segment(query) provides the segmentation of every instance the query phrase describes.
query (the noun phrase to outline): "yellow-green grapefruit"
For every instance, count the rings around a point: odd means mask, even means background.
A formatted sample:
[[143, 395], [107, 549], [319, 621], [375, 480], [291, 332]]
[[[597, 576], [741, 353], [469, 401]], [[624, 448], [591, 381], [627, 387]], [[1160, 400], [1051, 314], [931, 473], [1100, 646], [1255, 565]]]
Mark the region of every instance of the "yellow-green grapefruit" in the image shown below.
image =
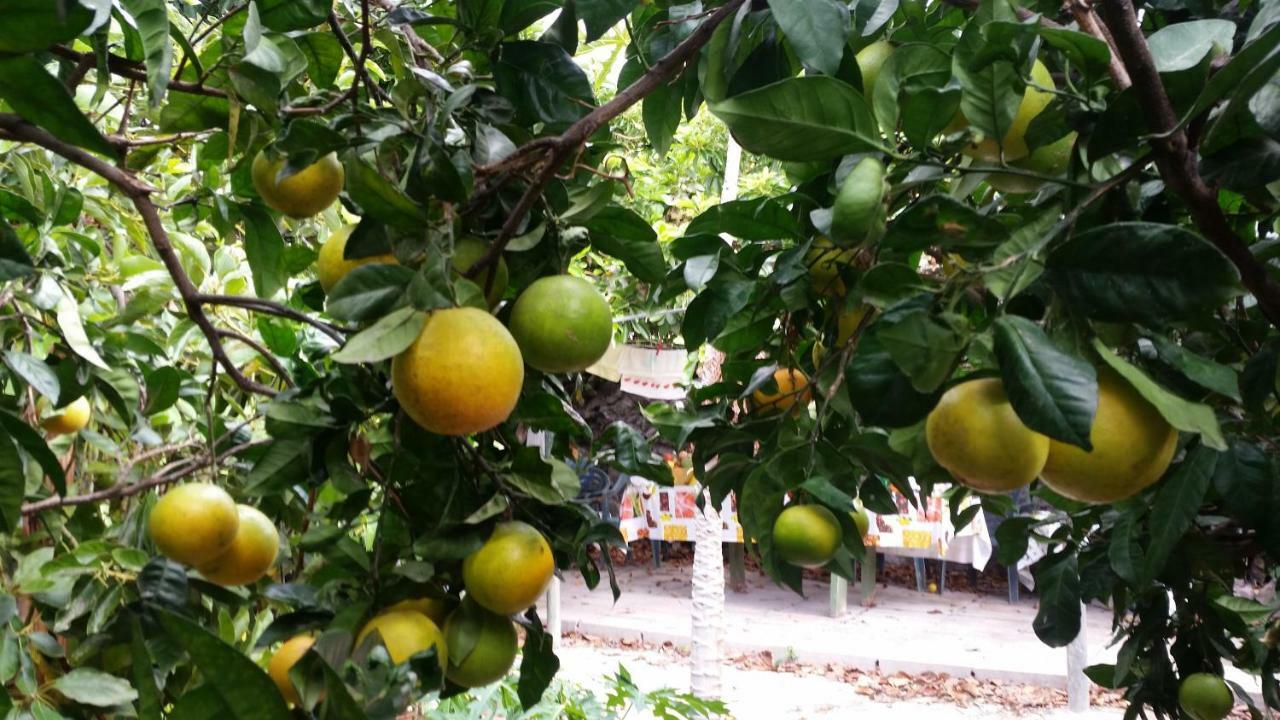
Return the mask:
[[91, 405], [87, 397], [81, 396], [57, 411], [47, 416], [42, 422], [42, 427], [52, 435], [74, 434], [85, 428], [91, 417]]
[[541, 533], [525, 522], [511, 521], [497, 524], [489, 539], [477, 550], [465, 558], [463, 565], [463, 579], [468, 597], [486, 609], [501, 615], [509, 615], [523, 611], [535, 603], [544, 592], [554, 573], [555, 565], [551, 547]]
[[279, 549], [279, 537], [276, 527], [267, 516], [255, 508], [238, 504], [239, 523], [235, 537], [229, 547], [208, 562], [196, 565], [203, 576], [210, 581], [223, 586], [247, 585], [266, 575], [274, 565]]
[[445, 644], [453, 649], [445, 672], [448, 679], [460, 687], [473, 688], [490, 684], [504, 677], [510, 669], [517, 653], [517, 633], [514, 625], [508, 617], [491, 612], [475, 603], [464, 600], [463, 604], [450, 615], [444, 627]]
[[521, 293], [512, 309], [509, 326], [526, 362], [532, 367], [547, 373], [563, 373], [583, 370], [599, 360], [608, 348], [612, 337], [612, 312], [604, 298], [589, 281], [568, 274], [539, 278]]
[[878, 158], [868, 157], [861, 160], [849, 173], [841, 184], [832, 209], [830, 238], [835, 244], [848, 247], [876, 241], [884, 234], [886, 218], [885, 196], [888, 189], [885, 179], [885, 168]]
[[893, 52], [893, 47], [889, 42], [881, 40], [872, 43], [861, 50], [855, 56], [861, 77], [864, 95], [870, 103], [875, 84], [885, 63]]
[[831, 560], [840, 546], [841, 538], [841, 527], [835, 515], [828, 508], [818, 505], [791, 505], [784, 509], [775, 521], [773, 528], [773, 545], [780, 559], [792, 565], [809, 568], [821, 567]]
[[148, 520], [149, 533], [158, 550], [168, 558], [187, 565], [197, 566], [209, 561], [230, 547], [238, 532], [240, 516], [234, 501], [226, 491], [214, 484], [192, 483], [171, 488], [155, 503]]
[[331, 152], [300, 171], [280, 180], [278, 175], [286, 162], [286, 157], [282, 155], [271, 156], [265, 149], [255, 156], [251, 170], [252, 182], [259, 195], [267, 205], [294, 218], [310, 217], [326, 209], [337, 199], [345, 181], [345, 171], [336, 154]]
[[1233, 693], [1222, 677], [1208, 673], [1195, 673], [1185, 678], [1180, 684], [1178, 694], [1179, 704], [1192, 720], [1224, 720], [1230, 713], [1234, 705]]
[[1050, 441], [1048, 459], [1040, 477], [1050, 488], [1069, 498], [1089, 503], [1111, 503], [1128, 498], [1156, 482], [1170, 465], [1177, 446], [1177, 432], [1133, 386], [1109, 368], [1098, 372], [1098, 405], [1090, 435], [1091, 451], [1054, 440]]
[[295, 636], [284, 642], [278, 650], [272, 655], [267, 668], [268, 674], [288, 704], [296, 705], [301, 701], [296, 689], [288, 675], [289, 671], [312, 646], [316, 640], [312, 637], [307, 635]]
[[[489, 290], [485, 296], [489, 308], [496, 307], [504, 295], [509, 279], [509, 271], [504, 258], [500, 255], [495, 264], [471, 279], [483, 292], [491, 276], [493, 277]], [[451, 260], [451, 266], [456, 275], [461, 276], [487, 254], [490, 245], [477, 238], [466, 238], [456, 243]]]
[[316, 264], [317, 277], [326, 294], [342, 279], [355, 268], [369, 264], [397, 264], [394, 254], [387, 253], [351, 259], [344, 258], [347, 241], [357, 226], [353, 224], [334, 230], [323, 243], [318, 253]]
[[442, 669], [447, 668], [448, 657], [447, 646], [440, 628], [426, 616], [418, 612], [401, 610], [384, 612], [373, 618], [363, 627], [357, 636], [355, 643], [356, 647], [360, 646], [367, 636], [376, 630], [392, 662], [396, 664], [404, 663], [411, 657], [432, 647], [436, 647], [436, 656]]
[[763, 387], [752, 392], [752, 404], [754, 408], [766, 412], [780, 412], [793, 411], [797, 413], [808, 405], [812, 397], [808, 376], [799, 369], [780, 368], [774, 372], [773, 379], [778, 391], [767, 391]]
[[[1029, 125], [1051, 102], [1056, 85], [1046, 66], [1038, 60], [1033, 63], [1030, 79], [1009, 130], [1005, 134], [1002, 141], [998, 143], [995, 138], [984, 138], [981, 142], [964, 148], [961, 152], [986, 162], [999, 162], [1002, 149], [1004, 161], [1016, 160], [1029, 156], [1029, 150], [1025, 138]], [[1041, 87], [1049, 89], [1041, 91]]]
[[524, 369], [520, 349], [506, 328], [487, 311], [469, 307], [438, 310], [431, 314], [416, 341], [392, 360], [392, 387], [395, 396], [408, 416], [428, 431], [445, 435], [466, 435], [487, 430], [505, 421], [516, 405], [524, 379]]
[[[1077, 134], [1073, 132], [1056, 142], [1036, 148], [1027, 158], [1010, 163], [1011, 167], [1047, 176], [1060, 176], [1069, 166]], [[988, 183], [997, 190], [1007, 194], [1023, 194], [1037, 191], [1046, 181], [1026, 176], [1007, 173], [993, 173], [988, 178]]]
[[999, 379], [985, 378], [965, 382], [948, 389], [926, 419], [926, 441], [935, 461], [950, 472], [960, 483], [984, 492], [1007, 492], [1028, 485], [1044, 467], [1049, 451], [1049, 438], [1025, 427], [1010, 404]]

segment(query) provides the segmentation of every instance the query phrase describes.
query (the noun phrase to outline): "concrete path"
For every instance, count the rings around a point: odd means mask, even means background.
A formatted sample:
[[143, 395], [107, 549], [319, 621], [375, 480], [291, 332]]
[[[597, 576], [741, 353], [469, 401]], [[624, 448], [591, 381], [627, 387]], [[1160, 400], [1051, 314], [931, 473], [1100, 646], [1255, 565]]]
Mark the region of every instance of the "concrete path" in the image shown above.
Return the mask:
[[[818, 664], [831, 663], [867, 671], [920, 673], [924, 671], [1065, 689], [1066, 650], [1045, 647], [1031, 630], [1036, 608], [1034, 597], [1012, 606], [1004, 598], [963, 593], [924, 594], [898, 587], [878, 587], [873, 607], [863, 608], [852, 598], [845, 617], [828, 617], [828, 584], [807, 581], [803, 598], [759, 576], [749, 575], [746, 593], [726, 592], [726, 652], [734, 655], [770, 651], [775, 658]], [[595, 637], [688, 647], [691, 609], [689, 569], [667, 566], [657, 570], [635, 566], [618, 568], [623, 595], [615, 606], [606, 582], [590, 593], [578, 575], [566, 577], [562, 592], [563, 629]], [[1110, 613], [1104, 609], [1090, 609], [1086, 624], [1090, 663], [1114, 661], [1115, 650], [1106, 647], [1110, 639]]]

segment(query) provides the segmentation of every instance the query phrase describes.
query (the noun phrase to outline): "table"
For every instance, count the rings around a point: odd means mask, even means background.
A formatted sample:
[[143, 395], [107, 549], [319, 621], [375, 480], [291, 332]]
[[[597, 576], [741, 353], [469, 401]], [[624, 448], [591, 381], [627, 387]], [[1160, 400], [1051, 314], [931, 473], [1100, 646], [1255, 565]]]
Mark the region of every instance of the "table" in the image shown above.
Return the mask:
[[[660, 486], [643, 478], [633, 477], [624, 492], [619, 509], [619, 529], [626, 542], [647, 538], [656, 543], [664, 541], [691, 541], [694, 535], [693, 531], [698, 514], [697, 499], [702, 487], [696, 484], [677, 486]], [[720, 509], [724, 542], [743, 543], [743, 530], [737, 519], [736, 498], [730, 493]]]

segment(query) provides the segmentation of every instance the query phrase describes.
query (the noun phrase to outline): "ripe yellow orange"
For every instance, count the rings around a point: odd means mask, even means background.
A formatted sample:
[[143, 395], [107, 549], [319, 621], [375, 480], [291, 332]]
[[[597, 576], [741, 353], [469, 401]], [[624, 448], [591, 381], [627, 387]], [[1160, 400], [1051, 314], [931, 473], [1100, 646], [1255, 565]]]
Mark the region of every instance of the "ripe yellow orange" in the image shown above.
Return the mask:
[[792, 411], [797, 413], [808, 405], [812, 397], [808, 376], [802, 370], [787, 368], [779, 368], [773, 375], [774, 382], [777, 386], [777, 392], [768, 392], [763, 387], [752, 392], [752, 406], [766, 412], [781, 412]]
[[156, 503], [148, 519], [149, 533], [158, 550], [168, 558], [187, 565], [197, 566], [211, 560], [230, 546], [237, 534], [240, 518], [235, 502], [225, 490], [215, 485], [199, 483], [191, 483], [170, 488]]
[[379, 634], [381, 641], [393, 663], [398, 664], [405, 662], [414, 655], [425, 651], [434, 646], [436, 650], [436, 655], [442, 669], [446, 668], [448, 660], [447, 646], [442, 633], [438, 626], [423, 614], [411, 611], [388, 611], [372, 618], [361, 630], [357, 636], [355, 644], [358, 648], [366, 637], [375, 631]]
[[841, 543], [841, 526], [833, 513], [822, 505], [789, 505], [776, 519], [773, 528], [773, 543], [778, 556], [784, 561], [795, 566], [811, 568], [821, 567], [833, 558]]
[[337, 198], [344, 185], [345, 171], [336, 154], [332, 152], [296, 173], [282, 180], [276, 178], [288, 159], [282, 155], [270, 156], [265, 149], [255, 156], [251, 169], [252, 182], [259, 195], [267, 205], [294, 218], [310, 217], [328, 208]]
[[502, 615], [508, 615], [523, 611], [534, 604], [545, 591], [554, 573], [555, 563], [550, 545], [540, 532], [523, 521], [499, 522], [483, 546], [465, 558], [463, 565], [463, 578], [468, 597], [486, 609]]
[[853, 266], [857, 253], [857, 248], [837, 249], [827, 237], [818, 237], [806, 255], [805, 260], [809, 268], [810, 285], [814, 292], [820, 295], [831, 297], [839, 297], [844, 295], [847, 289], [841, 273], [845, 268]]
[[410, 418], [429, 431], [445, 435], [465, 435], [487, 430], [505, 421], [516, 405], [524, 379], [523, 360], [518, 346], [506, 328], [490, 314], [477, 308], [451, 308], [433, 312], [414, 344], [392, 359], [392, 384], [394, 395]]
[[455, 601], [429, 597], [402, 600], [388, 607], [386, 611], [398, 611], [405, 610], [417, 612], [424, 614], [439, 626], [443, 627], [455, 605]]
[[72, 434], [78, 432], [86, 427], [91, 417], [91, 405], [87, 397], [81, 396], [57, 411], [47, 416], [42, 422], [42, 427], [52, 435]]
[[[492, 284], [485, 297], [490, 308], [496, 307], [502, 299], [509, 281], [509, 270], [504, 258], [499, 256], [496, 263], [471, 280], [483, 291], [491, 276], [493, 276]], [[456, 243], [451, 260], [451, 266], [455, 274], [461, 276], [487, 254], [490, 245], [478, 238], [466, 238]]]
[[526, 363], [546, 373], [560, 373], [580, 371], [595, 363], [607, 350], [612, 338], [612, 312], [607, 302], [595, 287], [585, 279], [568, 275], [557, 275], [538, 279], [522, 292], [513, 306], [509, 322], [511, 333], [518, 343]]
[[357, 226], [353, 223], [333, 231], [320, 247], [316, 262], [316, 269], [318, 280], [326, 293], [330, 292], [337, 283], [355, 268], [369, 264], [397, 264], [394, 254], [387, 253], [347, 260], [344, 255], [348, 239]]
[[1067, 497], [1088, 503], [1111, 503], [1128, 498], [1154, 483], [1162, 476], [1171, 462], [1177, 446], [1177, 432], [1133, 386], [1113, 371], [1103, 368], [1098, 372], [1098, 405], [1090, 436], [1092, 451], [1054, 440], [1050, 441], [1048, 460], [1041, 474], [1042, 479], [1050, 488]]
[[298, 693], [288, 675], [289, 671], [306, 652], [311, 648], [315, 641], [313, 637], [306, 635], [298, 635], [284, 642], [281, 646], [272, 656], [268, 664], [268, 673], [288, 704], [297, 705], [300, 701]]
[[1044, 467], [1049, 451], [1049, 438], [1025, 427], [1009, 402], [999, 379], [985, 378], [961, 383], [947, 390], [926, 420], [926, 441], [935, 461], [950, 472], [960, 483], [984, 492], [1006, 492], [1028, 485]]
[[444, 627], [445, 644], [453, 649], [446, 672], [447, 679], [462, 687], [473, 688], [492, 683], [504, 677], [510, 669], [517, 653], [517, 633], [514, 625], [508, 617], [491, 612], [465, 599], [463, 604], [450, 615]]
[[[847, 310], [841, 310], [837, 318], [837, 328], [836, 349], [841, 350], [850, 339], [868, 313], [874, 309], [871, 305], [861, 304], [854, 308]], [[814, 367], [820, 367], [825, 359], [827, 350], [823, 343], [820, 339], [813, 345], [812, 356]]]
[[279, 549], [279, 537], [276, 527], [268, 517], [256, 508], [238, 504], [239, 525], [234, 539], [228, 548], [206, 563], [198, 564], [197, 568], [206, 579], [223, 586], [247, 585], [266, 575], [274, 565]]
[[[1009, 163], [1012, 167], [1049, 176], [1059, 176], [1068, 168], [1077, 133], [1072, 132], [1055, 142], [1036, 148], [1028, 157]], [[1026, 176], [1007, 173], [992, 173], [987, 180], [990, 185], [1001, 192], [1008, 194], [1021, 194], [1034, 192], [1044, 185], [1046, 181]]]
[[[1029, 150], [1025, 138], [1030, 122], [1050, 104], [1056, 85], [1046, 66], [1037, 59], [1032, 66], [1030, 81], [1025, 90], [1014, 119], [1002, 142], [998, 143], [995, 138], [985, 138], [980, 142], [962, 149], [962, 153], [986, 162], [999, 162], [1002, 149], [1005, 161], [1018, 160], [1029, 156]], [[1049, 90], [1039, 90], [1040, 86]]]
[[1234, 704], [1233, 693], [1222, 677], [1208, 673], [1196, 673], [1186, 677], [1180, 684], [1178, 692], [1179, 705], [1192, 720], [1223, 720], [1230, 714]]

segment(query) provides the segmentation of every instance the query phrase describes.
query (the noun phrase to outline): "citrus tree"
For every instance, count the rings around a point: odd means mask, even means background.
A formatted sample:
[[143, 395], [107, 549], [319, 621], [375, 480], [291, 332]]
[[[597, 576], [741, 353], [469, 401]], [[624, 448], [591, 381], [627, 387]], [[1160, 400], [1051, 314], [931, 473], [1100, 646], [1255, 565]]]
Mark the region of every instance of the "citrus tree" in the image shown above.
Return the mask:
[[[1041, 603], [1032, 631], [1055, 647], [1077, 636], [1082, 601], [1113, 608], [1119, 660], [1089, 669], [1095, 683], [1124, 689], [1132, 715], [1218, 717], [1253, 698], [1222, 683], [1225, 665], [1261, 675], [1264, 705], [1279, 707], [1276, 607], [1241, 594], [1274, 579], [1280, 550], [1276, 415], [1280, 391], [1280, 292], [1270, 184], [1280, 179], [1275, 73], [1280, 67], [1280, 3], [1182, 0], [1049, 3], [760, 0], [673, 4], [604, 0], [323, 1], [0, 0], [0, 524], [4, 530], [0, 702], [14, 717], [394, 717], [429, 692], [449, 696], [505, 676], [520, 651], [518, 697], [535, 704], [559, 665], [533, 604], [557, 570], [600, 583], [619, 533], [576, 501], [577, 477], [558, 458], [589, 432], [572, 409], [572, 378], [600, 357], [611, 338], [609, 295], [640, 307], [684, 307], [679, 329], [686, 346], [723, 352], [722, 379], [645, 413], [670, 443], [695, 446], [694, 469], [717, 503], [731, 491], [765, 572], [798, 589], [803, 566], [848, 575], [862, 548], [855, 505], [895, 513], [890, 485], [913, 501], [945, 482], [957, 524], [985, 510], [1007, 516], [998, 533], [1001, 562], [1015, 563], [1033, 542], [1047, 552], [1034, 568]], [[640, 128], [659, 157], [686, 124], [715, 119], [759, 162], [780, 162], [792, 185], [709, 207], [660, 236], [627, 197], [623, 128]], [[623, 424], [604, 436], [618, 471], [663, 478], [642, 434]], [[612, 32], [622, 65], [593, 84], [576, 54]], [[526, 445], [529, 430], [555, 433], [548, 454]], [[1016, 508], [1007, 493], [1030, 486], [1039, 503]]]

